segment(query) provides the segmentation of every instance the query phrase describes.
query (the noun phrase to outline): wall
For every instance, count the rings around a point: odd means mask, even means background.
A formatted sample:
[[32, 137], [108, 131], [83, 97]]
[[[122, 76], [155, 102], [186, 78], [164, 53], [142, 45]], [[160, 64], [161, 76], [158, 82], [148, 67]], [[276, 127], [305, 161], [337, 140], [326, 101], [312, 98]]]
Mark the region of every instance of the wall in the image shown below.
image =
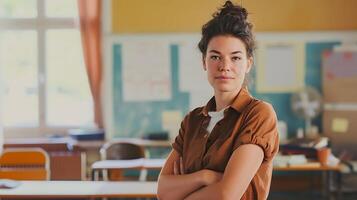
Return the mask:
[[3, 95], [2, 97], [3, 92], [1, 91], [3, 91], [3, 87], [2, 76], [1, 77], [2, 73], [2, 68], [0, 64], [0, 154], [2, 153], [4, 140], [3, 131], [3, 127], [2, 122], [3, 124], [2, 109], [2, 105], [3, 107], [2, 101]]
[[[106, 61], [106, 66], [110, 68], [106, 73], [110, 81], [106, 84], [109, 88], [111, 107], [106, 109], [110, 111], [109, 117], [110, 137], [135, 136], [141, 136], [148, 132], [162, 131], [161, 113], [163, 110], [178, 109], [184, 113], [192, 107], [192, 100], [200, 97], [202, 106], [210, 94], [206, 88], [200, 95], [194, 90], [189, 91], [180, 89], [177, 85], [183, 80], [175, 72], [180, 74], [183, 67], [187, 68], [180, 60], [182, 49], [187, 47], [188, 42], [193, 48], [199, 39], [198, 28], [206, 20], [218, 4], [211, 1], [199, 9], [200, 1], [191, 2], [195, 12], [185, 5], [189, 5], [189, 1], [179, 1], [180, 5], [176, 2], [152, 1], [147, 5], [140, 4], [144, 9], [131, 10], [136, 6], [134, 2], [113, 0], [111, 9], [113, 13], [110, 25], [111, 33], [105, 37]], [[344, 5], [336, 6], [336, 1], [290, 1], [293, 5], [288, 5], [281, 1], [269, 1], [270, 6], [252, 1], [243, 1], [244, 5], [253, 9], [252, 19], [256, 26], [258, 31], [280, 31], [278, 32], [257, 32], [257, 41], [299, 41], [305, 44], [305, 72], [305, 85], [310, 85], [321, 91], [321, 61], [320, 56], [322, 51], [342, 42], [351, 41], [357, 41], [356, 20], [342, 19], [341, 15], [351, 17], [350, 6], [354, 6], [355, 1], [345, 1]], [[122, 101], [122, 91], [121, 72], [122, 64], [120, 58], [121, 45], [124, 40], [135, 40], [135, 38], [159, 38], [170, 41], [171, 49], [171, 63], [172, 75], [178, 82], [173, 82], [173, 96], [178, 98], [163, 102], [126, 103]], [[252, 94], [271, 103], [276, 111], [279, 119], [287, 122], [290, 136], [294, 136], [296, 129], [304, 126], [304, 121], [294, 116], [290, 108], [290, 99], [291, 93], [256, 93], [254, 81], [250, 88]], [[271, 17], [271, 22], [266, 15], [272, 16], [279, 13], [279, 19], [287, 19], [287, 15], [291, 15], [289, 20], [284, 23]], [[327, 23], [311, 22], [310, 18], [314, 20], [323, 18], [329, 19]], [[312, 122], [321, 129], [321, 116]], [[281, 4], [281, 12], [274, 11], [276, 4]], [[193, 67], [200, 68], [199, 63], [194, 61]], [[295, 32], [295, 30], [303, 30], [307, 31], [314, 30], [314, 32]], [[264, 5], [270, 8], [269, 12], [262, 9]], [[162, 16], [171, 23], [168, 24], [162, 21]], [[193, 12], [195, 16], [194, 20], [189, 17]], [[144, 12], [155, 12], [154, 16]], [[318, 31], [324, 29], [331, 30], [326, 32]], [[322, 9], [315, 13], [317, 7]], [[330, 12], [332, 8], [336, 8], [334, 12]], [[341, 26], [345, 21], [348, 25]], [[254, 80], [255, 70], [252, 74]], [[340, 17], [335, 17], [336, 12]], [[144, 21], [141, 16], [146, 16]], [[263, 22], [263, 18], [269, 20]], [[186, 22], [181, 24], [180, 20]], [[175, 19], [170, 17], [175, 15]], [[195, 83], [191, 83], [193, 88]], [[174, 5], [175, 9], [170, 7]], [[346, 12], [346, 15], [340, 14]]]
[[[287, 0], [272, 0], [268, 1], [256, 0], [237, 0], [232, 2], [242, 3], [248, 10], [251, 13], [250, 18], [255, 25], [255, 30], [259, 32], [274, 31], [305, 31], [328, 30], [357, 30], [357, 19], [357, 13], [355, 10], [357, 6], [357, 1], [353, 0]], [[193, 1], [189, 0], [161, 0], [141, 1], [119, 0], [112, 0], [112, 29], [114, 33], [133, 33], [194, 32], [199, 32], [202, 25], [211, 15], [220, 4], [224, 4], [222, 0], [197, 0]]]

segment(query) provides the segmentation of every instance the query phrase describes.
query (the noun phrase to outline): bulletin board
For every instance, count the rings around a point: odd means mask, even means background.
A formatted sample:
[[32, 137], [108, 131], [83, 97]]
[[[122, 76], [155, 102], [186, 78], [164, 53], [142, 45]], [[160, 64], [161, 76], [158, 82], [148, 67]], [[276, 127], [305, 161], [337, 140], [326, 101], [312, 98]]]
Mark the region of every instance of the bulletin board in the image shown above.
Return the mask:
[[356, 131], [357, 129], [357, 92], [356, 88], [357, 84], [357, 51], [341, 51], [337, 52], [330, 50], [322, 52], [322, 77], [324, 101], [323, 124], [323, 133], [331, 139], [333, 149], [338, 153], [346, 151], [352, 155], [354, 159], [357, 159], [357, 148], [355, 144], [357, 137]]
[[323, 81], [323, 93], [325, 102], [336, 103], [357, 103], [357, 92], [356, 88], [357, 84], [357, 51], [353, 52], [335, 52], [331, 50], [323, 51], [322, 57], [323, 63], [323, 69], [322, 73]]

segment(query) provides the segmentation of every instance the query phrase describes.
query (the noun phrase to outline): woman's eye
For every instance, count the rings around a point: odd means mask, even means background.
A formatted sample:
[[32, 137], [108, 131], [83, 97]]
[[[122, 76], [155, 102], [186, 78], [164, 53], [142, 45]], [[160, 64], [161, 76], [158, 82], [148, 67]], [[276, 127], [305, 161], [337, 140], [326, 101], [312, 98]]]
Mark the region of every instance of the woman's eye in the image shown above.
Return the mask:
[[237, 56], [238, 57], [232, 57], [232, 60], [235, 61], [241, 60], [241, 58]]
[[212, 60], [219, 60], [219, 56], [213, 55], [210, 57]]

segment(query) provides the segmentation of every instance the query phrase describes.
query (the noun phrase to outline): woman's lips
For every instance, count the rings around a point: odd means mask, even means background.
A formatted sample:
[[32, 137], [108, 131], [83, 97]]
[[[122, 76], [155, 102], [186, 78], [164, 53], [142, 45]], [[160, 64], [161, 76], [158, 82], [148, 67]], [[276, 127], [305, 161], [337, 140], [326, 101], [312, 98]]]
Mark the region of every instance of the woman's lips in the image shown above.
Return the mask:
[[215, 79], [224, 80], [234, 79], [232, 78], [234, 77], [227, 76], [216, 76]]

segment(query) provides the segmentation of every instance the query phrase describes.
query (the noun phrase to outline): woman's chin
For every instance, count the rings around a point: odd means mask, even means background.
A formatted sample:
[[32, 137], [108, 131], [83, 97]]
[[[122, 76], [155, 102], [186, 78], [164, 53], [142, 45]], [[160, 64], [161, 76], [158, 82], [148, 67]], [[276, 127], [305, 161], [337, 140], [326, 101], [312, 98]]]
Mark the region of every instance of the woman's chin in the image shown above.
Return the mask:
[[222, 93], [229, 92], [234, 92], [238, 90], [238, 88], [236, 87], [224, 87], [220, 86], [222, 87], [217, 87], [216, 86], [215, 91]]

